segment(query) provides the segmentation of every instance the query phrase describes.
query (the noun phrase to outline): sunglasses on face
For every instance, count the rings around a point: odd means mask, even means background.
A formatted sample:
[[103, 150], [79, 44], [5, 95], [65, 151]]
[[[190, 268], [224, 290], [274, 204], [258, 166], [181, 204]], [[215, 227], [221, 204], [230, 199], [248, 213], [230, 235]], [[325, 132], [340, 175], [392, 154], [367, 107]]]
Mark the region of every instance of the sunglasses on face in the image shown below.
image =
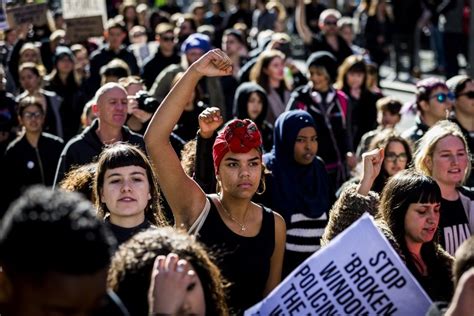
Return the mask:
[[325, 26], [326, 25], [330, 25], [335, 26], [337, 25], [337, 21], [335, 20], [330, 20], [328, 21], [324, 21]]
[[459, 94], [458, 97], [465, 96], [470, 99], [474, 99], [474, 91], [467, 91], [469, 92], [461, 93]]
[[401, 162], [406, 162], [408, 158], [406, 154], [407, 153], [402, 153], [397, 155], [397, 154], [389, 152], [385, 156], [385, 160], [389, 161], [390, 162], [394, 162], [398, 160]]
[[447, 93], [438, 93], [430, 97], [431, 98], [429, 99], [436, 98], [438, 102], [443, 103], [447, 101], [449, 99], [450, 101], [454, 101], [455, 99], [455, 97], [453, 93], [449, 92]]
[[162, 39], [160, 40], [167, 41], [174, 41], [175, 37], [169, 36], [164, 36], [160, 38]]
[[40, 112], [26, 112], [23, 114], [23, 118], [28, 119], [28, 120], [40, 118], [42, 115], [42, 113]]

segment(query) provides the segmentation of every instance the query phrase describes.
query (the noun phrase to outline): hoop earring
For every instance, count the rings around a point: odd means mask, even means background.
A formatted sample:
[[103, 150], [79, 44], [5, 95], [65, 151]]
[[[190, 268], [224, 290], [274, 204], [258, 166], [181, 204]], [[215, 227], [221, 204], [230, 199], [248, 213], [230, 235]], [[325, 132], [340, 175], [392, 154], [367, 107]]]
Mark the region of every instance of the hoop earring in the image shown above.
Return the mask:
[[262, 178], [261, 181], [261, 185], [259, 185], [259, 188], [262, 187], [262, 191], [261, 192], [257, 192], [259, 191], [257, 190], [256, 194], [259, 195], [265, 194], [264, 193], [266, 190], [266, 183], [264, 178]]

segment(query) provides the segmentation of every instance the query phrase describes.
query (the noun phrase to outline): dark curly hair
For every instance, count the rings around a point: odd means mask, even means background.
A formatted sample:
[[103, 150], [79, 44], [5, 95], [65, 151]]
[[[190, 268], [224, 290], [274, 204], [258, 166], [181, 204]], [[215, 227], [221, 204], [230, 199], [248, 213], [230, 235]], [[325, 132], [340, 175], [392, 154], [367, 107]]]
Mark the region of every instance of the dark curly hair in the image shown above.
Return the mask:
[[92, 202], [94, 202], [93, 185], [94, 180], [96, 172], [97, 163], [91, 163], [79, 166], [78, 166], [70, 170], [65, 176], [63, 180], [59, 183], [59, 187], [64, 190], [70, 192], [78, 192], [84, 195], [88, 199]]
[[23, 195], [12, 204], [2, 220], [0, 226], [0, 265], [5, 273], [10, 276], [27, 277], [41, 281], [46, 277], [47, 273], [54, 272], [77, 276], [91, 274], [104, 270], [108, 267], [115, 241], [108, 229], [96, 218], [94, 208], [92, 204], [76, 193], [53, 190], [39, 186], [35, 186], [26, 191]]
[[228, 311], [224, 293], [225, 285], [219, 269], [215, 265], [202, 245], [196, 241], [194, 237], [169, 227], [162, 227], [147, 230], [137, 234], [128, 241], [120, 246], [114, 256], [109, 270], [107, 282], [109, 288], [113, 289], [123, 302], [131, 315], [147, 315], [149, 311], [147, 296], [155, 258], [160, 255], [167, 255], [172, 252], [177, 254], [180, 259], [185, 259], [192, 265], [200, 280], [203, 287], [206, 306], [206, 315], [228, 315]]

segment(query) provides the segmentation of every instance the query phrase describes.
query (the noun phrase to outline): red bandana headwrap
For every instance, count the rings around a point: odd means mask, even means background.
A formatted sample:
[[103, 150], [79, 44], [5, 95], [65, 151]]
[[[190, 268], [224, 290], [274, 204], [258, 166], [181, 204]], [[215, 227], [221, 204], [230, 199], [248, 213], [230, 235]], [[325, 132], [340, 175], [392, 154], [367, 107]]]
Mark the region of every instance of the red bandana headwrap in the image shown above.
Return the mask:
[[248, 153], [252, 148], [259, 149], [262, 143], [261, 135], [255, 123], [248, 119], [240, 120], [242, 119], [234, 119], [220, 132], [215, 141], [213, 147], [213, 156], [215, 172], [217, 174], [220, 163], [226, 153], [230, 151], [234, 153]]

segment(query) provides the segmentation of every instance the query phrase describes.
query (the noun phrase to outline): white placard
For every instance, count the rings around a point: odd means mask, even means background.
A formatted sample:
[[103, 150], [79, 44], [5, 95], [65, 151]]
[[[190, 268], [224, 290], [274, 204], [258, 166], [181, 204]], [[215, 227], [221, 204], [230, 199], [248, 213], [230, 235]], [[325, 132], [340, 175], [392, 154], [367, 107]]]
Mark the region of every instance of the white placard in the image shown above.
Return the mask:
[[371, 216], [367, 212], [361, 218], [333, 240], [329, 245], [313, 255], [304, 262], [296, 269], [276, 288], [261, 302], [246, 311], [244, 316], [263, 315], [425, 315], [431, 304], [431, 300], [411, 274], [387, 240], [376, 227]]
[[62, 0], [63, 17], [65, 20], [77, 18], [88, 17], [102, 16], [102, 24], [106, 26], [107, 18], [106, 0]]

